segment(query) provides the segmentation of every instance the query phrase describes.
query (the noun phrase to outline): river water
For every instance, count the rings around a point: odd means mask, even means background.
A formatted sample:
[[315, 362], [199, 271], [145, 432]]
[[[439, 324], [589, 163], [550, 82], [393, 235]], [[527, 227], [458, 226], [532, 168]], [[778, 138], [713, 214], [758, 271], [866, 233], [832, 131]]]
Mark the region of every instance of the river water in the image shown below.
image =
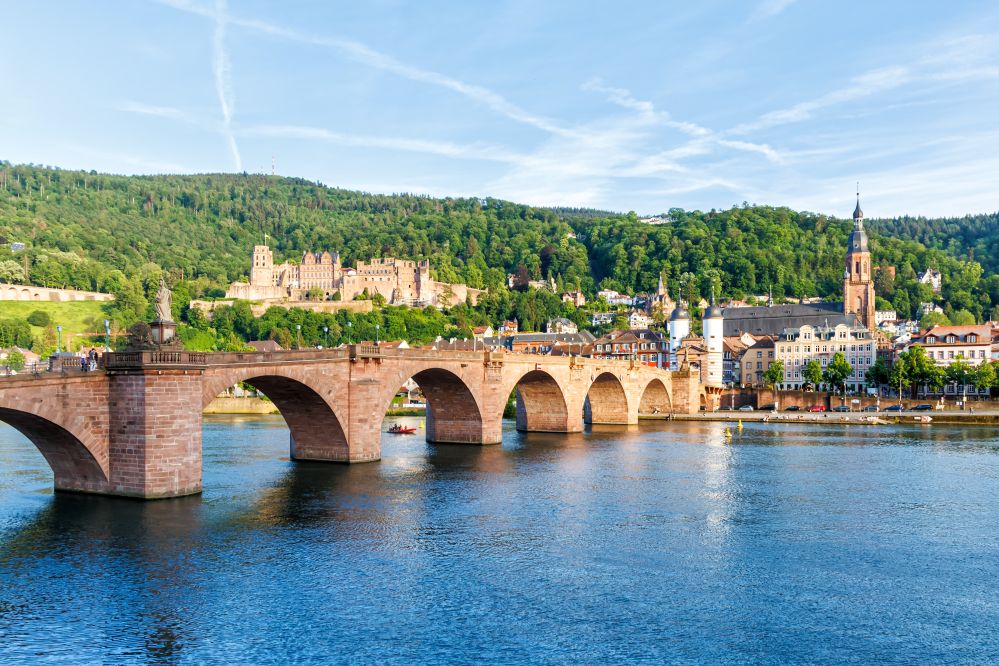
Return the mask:
[[888, 427], [748, 423], [727, 445], [722, 423], [658, 423], [629, 428], [599, 428], [576, 435], [520, 434], [508, 423], [502, 447], [427, 445], [420, 437], [384, 435], [382, 462], [350, 466], [289, 462], [287, 429], [279, 418], [205, 417], [203, 496], [149, 503], [51, 492], [51, 473], [33, 446], [13, 430], [0, 425], [0, 663], [371, 663], [856, 662], [983, 662], [999, 660], [999, 443], [995, 428], [934, 425]]

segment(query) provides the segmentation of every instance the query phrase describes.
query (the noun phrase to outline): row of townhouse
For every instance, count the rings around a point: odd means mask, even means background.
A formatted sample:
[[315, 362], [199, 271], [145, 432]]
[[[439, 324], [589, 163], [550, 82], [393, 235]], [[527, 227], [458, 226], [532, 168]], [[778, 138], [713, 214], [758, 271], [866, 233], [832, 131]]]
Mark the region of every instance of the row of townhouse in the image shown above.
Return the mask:
[[[925, 349], [927, 357], [933, 360], [938, 367], [946, 367], [959, 360], [974, 368], [984, 363], [994, 361], [999, 363], [999, 321], [977, 325], [953, 326], [936, 325], [915, 336], [905, 345], [898, 348], [899, 352], [918, 346]], [[942, 393], [946, 395], [988, 395], [989, 388], [977, 389], [973, 384], [961, 385], [950, 383], [944, 386]], [[927, 387], [922, 387], [919, 392], [924, 395], [931, 394]]]
[[608, 359], [632, 359], [653, 367], [669, 368], [669, 338], [661, 333], [646, 329], [635, 329], [622, 331], [614, 331], [594, 341], [592, 354], [593, 358]]

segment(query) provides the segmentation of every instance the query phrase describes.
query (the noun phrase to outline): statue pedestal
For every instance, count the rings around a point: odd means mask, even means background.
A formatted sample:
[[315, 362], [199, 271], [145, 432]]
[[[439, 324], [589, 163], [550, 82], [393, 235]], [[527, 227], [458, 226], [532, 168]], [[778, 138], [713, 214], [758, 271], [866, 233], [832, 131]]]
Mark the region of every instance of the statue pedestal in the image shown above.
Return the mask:
[[153, 344], [162, 345], [168, 344], [175, 340], [176, 330], [177, 324], [172, 321], [166, 321], [156, 320], [150, 324]]

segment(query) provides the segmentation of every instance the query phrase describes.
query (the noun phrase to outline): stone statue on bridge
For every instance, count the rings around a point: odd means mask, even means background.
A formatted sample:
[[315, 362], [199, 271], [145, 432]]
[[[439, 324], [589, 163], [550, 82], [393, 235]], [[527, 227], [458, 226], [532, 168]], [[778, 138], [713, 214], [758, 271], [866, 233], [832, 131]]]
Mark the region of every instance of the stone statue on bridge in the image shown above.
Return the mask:
[[167, 286], [164, 278], [161, 277], [160, 285], [156, 295], [155, 306], [156, 316], [156, 320], [160, 322], [172, 322], [172, 292]]

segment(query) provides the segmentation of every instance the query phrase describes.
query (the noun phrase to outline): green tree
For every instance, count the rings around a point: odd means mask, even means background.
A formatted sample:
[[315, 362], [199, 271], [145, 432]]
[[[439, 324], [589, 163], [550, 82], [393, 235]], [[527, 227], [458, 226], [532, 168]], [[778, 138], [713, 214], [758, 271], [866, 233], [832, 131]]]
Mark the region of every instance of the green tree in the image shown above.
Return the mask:
[[945, 379], [943, 369], [937, 366], [933, 360], [928, 357], [924, 348], [920, 346], [914, 346], [899, 354], [892, 371], [891, 383], [894, 388], [901, 384], [903, 389], [910, 389], [914, 396], [919, 386], [925, 386], [934, 390], [939, 390], [943, 386]]
[[6, 362], [6, 366], [15, 372], [19, 372], [23, 370], [25, 366], [25, 357], [20, 351], [12, 351], [7, 354]]
[[999, 362], [993, 362], [985, 361], [975, 368], [972, 379], [974, 386], [980, 391], [995, 388], [999, 379], [996, 370]]
[[957, 310], [951, 319], [952, 324], [957, 325], [976, 325], [976, 318], [972, 313], [965, 309]]
[[889, 370], [885, 362], [882, 358], [878, 357], [873, 365], [866, 371], [865, 377], [869, 386], [874, 387], [880, 386], [889, 383], [891, 375]]
[[803, 367], [802, 375], [808, 387], [812, 389], [816, 389], [822, 381], [823, 375], [822, 367], [818, 360], [812, 359]]
[[930, 328], [935, 325], [949, 325], [950, 321], [945, 314], [931, 311], [932, 312], [925, 313], [920, 319], [920, 328], [923, 330]]
[[783, 381], [785, 371], [783, 361], [779, 360], [776, 360], [771, 362], [762, 377], [765, 386], [770, 388]]
[[823, 378], [824, 382], [830, 385], [836, 392], [845, 393], [845, 386], [847, 378], [852, 374], [853, 369], [842, 352], [836, 352], [823, 373]]
[[960, 354], [957, 359], [950, 363], [944, 370], [945, 382], [952, 384], [956, 384], [958, 387], [970, 384], [973, 378], [974, 370], [970, 365]]
[[19, 262], [8, 259], [0, 262], [0, 282], [7, 283], [23, 283], [25, 279], [23, 267]]

